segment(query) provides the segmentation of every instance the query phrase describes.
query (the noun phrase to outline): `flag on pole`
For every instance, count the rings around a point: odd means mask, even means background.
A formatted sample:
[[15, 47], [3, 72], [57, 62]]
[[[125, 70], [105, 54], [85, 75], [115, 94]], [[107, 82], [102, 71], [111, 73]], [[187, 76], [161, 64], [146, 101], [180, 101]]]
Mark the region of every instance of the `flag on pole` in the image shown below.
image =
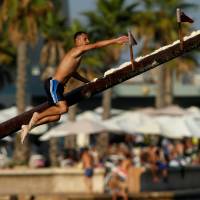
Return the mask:
[[183, 35], [181, 27], [181, 24], [184, 22], [193, 23], [194, 21], [183, 12], [182, 12], [180, 8], [177, 8], [176, 12], [177, 18], [178, 27], [178, 31], [180, 42], [180, 48], [182, 51], [184, 46], [183, 41], [184, 43], [183, 39]]
[[181, 21], [181, 22], [185, 22], [192, 23], [195, 21], [189, 17], [183, 12], [181, 12], [181, 17], [180, 15]]
[[130, 32], [132, 31], [128, 31], [129, 44], [130, 46], [137, 45], [137, 43], [132, 33]]
[[195, 21], [193, 19], [188, 16], [182, 11], [181, 10], [180, 8], [177, 8], [177, 22], [180, 23], [185, 22], [192, 23]]
[[129, 46], [130, 53], [130, 57], [132, 65], [132, 69], [133, 71], [135, 67], [134, 63], [133, 48], [134, 45], [137, 45], [137, 43], [132, 33], [130, 32], [132, 31], [128, 31]]

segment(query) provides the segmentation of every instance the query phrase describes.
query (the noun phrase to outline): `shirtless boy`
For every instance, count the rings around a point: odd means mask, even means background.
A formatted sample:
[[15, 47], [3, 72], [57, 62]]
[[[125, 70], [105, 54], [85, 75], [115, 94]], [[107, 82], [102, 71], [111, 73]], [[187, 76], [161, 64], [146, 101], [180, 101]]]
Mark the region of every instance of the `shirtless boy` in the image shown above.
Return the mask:
[[90, 44], [87, 32], [77, 32], [74, 36], [75, 47], [68, 51], [61, 62], [58, 66], [55, 73], [53, 77], [50, 78], [45, 81], [45, 89], [48, 97], [48, 101], [51, 106], [45, 110], [39, 113], [37, 112], [33, 113], [32, 117], [28, 125], [22, 125], [21, 136], [21, 142], [23, 142], [28, 133], [32, 128], [42, 124], [57, 121], [59, 120], [62, 114], [68, 112], [68, 105], [63, 96], [64, 86], [68, 81], [72, 77], [73, 77], [83, 82], [87, 83], [89, 81], [76, 72], [81, 62], [83, 54], [90, 50], [107, 46], [113, 44], [122, 44], [128, 42], [128, 36], [122, 36], [117, 38], [106, 40], [101, 41], [91, 44]]

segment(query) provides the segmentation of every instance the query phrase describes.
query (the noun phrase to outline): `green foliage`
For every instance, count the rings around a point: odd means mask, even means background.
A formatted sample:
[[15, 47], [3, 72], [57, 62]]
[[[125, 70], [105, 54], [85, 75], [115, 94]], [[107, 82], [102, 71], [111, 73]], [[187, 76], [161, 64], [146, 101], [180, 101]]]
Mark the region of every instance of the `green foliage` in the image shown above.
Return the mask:
[[[54, 11], [53, 9], [58, 7], [59, 3], [52, 3], [55, 1], [47, 0], [20, 0], [22, 1], [14, 0], [5, 0], [0, 5], [0, 63], [1, 67], [0, 68], [0, 80], [1, 78], [0, 86], [2, 86], [8, 81], [12, 80], [12, 75], [16, 67], [16, 51], [15, 47], [23, 40], [26, 40], [30, 44], [34, 45], [37, 41], [38, 36], [40, 31], [42, 31], [42, 27], [49, 26], [55, 26], [57, 18], [53, 16]], [[59, 30], [60, 28], [57, 27], [53, 30]], [[55, 35], [54, 32], [50, 35]]]
[[14, 75], [13, 75], [15, 70], [16, 62], [16, 49], [11, 45], [5, 32], [2, 32], [0, 35], [1, 36], [0, 39], [0, 89], [8, 83], [13, 81], [14, 79]]
[[[177, 39], [178, 37], [177, 31], [176, 10], [178, 8], [184, 8], [184, 10], [195, 7], [194, 6], [194, 4], [187, 3], [186, 4], [184, 0], [172, 0], [166, 1], [162, 0], [158, 1], [154, 0], [142, 0], [143, 8], [144, 6], [144, 11], [142, 12], [141, 13], [139, 17], [141, 18], [141, 23], [140, 27], [143, 32], [141, 35], [143, 34], [145, 36], [147, 32], [149, 38], [150, 36], [152, 41], [153, 40], [155, 45], [158, 45], [158, 43], [165, 44], [173, 41]], [[190, 29], [188, 24], [184, 23], [183, 26], [184, 32], [188, 32]], [[146, 33], [142, 27], [148, 27], [148, 29]], [[151, 35], [148, 34], [151, 33]]]
[[[88, 22], [88, 27], [87, 31], [88, 31], [92, 41], [100, 40], [110, 38], [116, 37], [123, 34], [127, 34], [127, 30], [132, 27], [137, 23], [134, 17], [137, 13], [136, 10], [139, 4], [134, 2], [135, 3], [128, 4], [126, 0], [97, 0], [97, 7], [95, 11], [87, 11], [82, 14], [87, 18]], [[86, 62], [95, 64], [97, 66], [101, 66], [102, 71], [105, 71], [105, 69], [112, 66], [118, 62], [120, 58], [121, 51], [121, 47], [117, 46], [111, 46], [113, 47], [108, 47], [94, 51], [92, 55], [92, 59], [89, 58]]]
[[[195, 4], [189, 3], [183, 0], [171, 0], [167, 1], [163, 0], [158, 1], [154, 0], [142, 0], [142, 6], [144, 9], [140, 14], [139, 18], [141, 23], [138, 26], [138, 31], [140, 36], [143, 41], [143, 46], [141, 50], [140, 54], [145, 54], [150, 52], [160, 47], [171, 43], [179, 38], [178, 33], [178, 26], [176, 16], [176, 8], [180, 8], [187, 14], [187, 9], [193, 9], [197, 6]], [[184, 56], [175, 59], [168, 63], [166, 70], [176, 71], [177, 77], [180, 77], [180, 74], [191, 72], [196, 67], [198, 62], [197, 58], [194, 53], [189, 53]], [[191, 32], [192, 28], [191, 24], [187, 23], [182, 23], [182, 29], [183, 35], [187, 35]]]
[[21, 40], [27, 40], [33, 44], [37, 41], [38, 31], [38, 29], [41, 25], [41, 23], [44, 23], [44, 19], [47, 13], [51, 11], [51, 13], [53, 8], [52, 6], [52, 2], [49, 0], [38, 0], [26, 1], [10, 0], [6, 0], [8, 1], [4, 1], [0, 7], [0, 27], [2, 30], [2, 27], [7, 27], [7, 30], [6, 30], [9, 35], [10, 39], [14, 44], [18, 44]]
[[79, 31], [85, 31], [87, 32], [86, 28], [83, 26], [79, 20], [74, 20], [68, 28], [67, 26], [67, 30], [66, 30], [64, 35], [65, 37], [64, 46], [65, 44], [65, 49], [69, 49], [73, 47], [74, 46], [74, 42], [73, 37], [74, 39], [74, 34]]
[[133, 15], [135, 14], [135, 9], [136, 9], [138, 5], [137, 3], [133, 3], [129, 5], [126, 5], [126, 1], [124, 0], [97, 0], [97, 10], [95, 11], [88, 11], [83, 13], [87, 18], [89, 22], [89, 31], [94, 39], [96, 40], [98, 39], [102, 39], [106, 37], [116, 37], [116, 35], [123, 34], [127, 32], [127, 27], [128, 27], [132, 26], [135, 22]]
[[46, 21], [42, 26], [42, 31], [44, 38], [50, 40], [50, 39], [55, 40], [59, 40], [64, 41], [65, 34], [66, 30], [66, 26], [65, 23], [66, 19], [63, 17], [51, 12], [48, 12], [45, 21]]

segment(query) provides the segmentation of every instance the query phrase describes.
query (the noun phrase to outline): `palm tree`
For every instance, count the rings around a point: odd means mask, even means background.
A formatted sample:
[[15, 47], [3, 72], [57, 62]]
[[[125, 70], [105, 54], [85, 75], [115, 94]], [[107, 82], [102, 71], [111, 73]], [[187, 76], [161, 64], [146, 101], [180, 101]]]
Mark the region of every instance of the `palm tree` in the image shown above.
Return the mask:
[[41, 50], [40, 59], [40, 63], [42, 67], [42, 71], [41, 78], [43, 80], [53, 75], [55, 68], [59, 63], [63, 57], [65, 53], [64, 43], [65, 39], [65, 34], [67, 30], [65, 24], [66, 19], [62, 16], [59, 13], [60, 6], [58, 6], [58, 4], [56, 9], [54, 9], [54, 13], [49, 13], [47, 16], [46, 23], [42, 25], [42, 30], [44, 42], [44, 44]]
[[[166, 1], [162, 0], [158, 1], [154, 0], [144, 0], [142, 1], [144, 9], [144, 12], [141, 12], [138, 16], [140, 19], [140, 24], [138, 24], [138, 31], [144, 41], [143, 46], [143, 50], [142, 48], [143, 53], [147, 53], [152, 50], [160, 47], [161, 46], [166, 45], [178, 39], [177, 28], [176, 15], [176, 11], [177, 7], [185, 9], [190, 8], [194, 6], [193, 4], [187, 3], [183, 0], [178, 0], [176, 1], [172, 0]], [[155, 74], [153, 75], [158, 77], [158, 86], [156, 102], [156, 107], [161, 107], [172, 104], [173, 100], [173, 85], [172, 74], [174, 70], [180, 71], [183, 65], [183, 63], [187, 63], [188, 69], [193, 66], [196, 62], [194, 56], [189, 55], [172, 61], [168, 64], [168, 67], [161, 67], [156, 70], [152, 70], [151, 73], [157, 71], [159, 75]], [[184, 24], [184, 33], [188, 32], [189, 26]]]
[[[26, 106], [25, 101], [26, 71], [26, 67], [28, 62], [27, 57], [27, 53], [28, 43], [35, 44], [37, 40], [39, 26], [44, 22], [44, 17], [46, 17], [46, 14], [52, 10], [52, 4], [50, 0], [32, 0], [34, 1], [27, 0], [17, 1], [7, 0], [2, 3], [0, 7], [0, 30], [4, 30], [6, 28], [8, 35], [10, 40], [17, 50], [17, 76], [16, 85], [17, 89], [16, 96], [16, 102], [19, 114], [20, 113], [24, 112]], [[28, 148], [27, 144], [23, 146], [19, 145], [19, 140], [18, 136], [16, 140], [15, 153], [15, 159], [20, 163], [25, 163], [28, 159]]]
[[8, 40], [7, 36], [5, 32], [3, 32], [1, 33], [0, 44], [0, 89], [4, 87], [7, 83], [12, 82], [14, 78], [13, 73], [15, 70], [16, 55], [16, 51], [15, 48], [13, 48]]
[[[132, 28], [131, 26], [136, 23], [134, 16], [136, 13], [135, 9], [137, 8], [138, 4], [136, 3], [129, 4], [124, 0], [97, 0], [97, 9], [94, 11], [90, 11], [83, 13], [87, 18], [90, 24], [88, 25], [91, 36], [94, 40], [98, 40], [115, 37], [120, 34], [127, 34], [127, 29]], [[105, 66], [100, 71], [104, 71], [110, 67], [118, 63], [121, 55], [122, 48], [117, 46], [113, 47], [110, 46], [98, 51], [97, 56], [98, 60], [99, 59], [101, 66]], [[103, 98], [102, 105], [104, 109], [103, 115], [103, 119], [109, 118], [110, 114], [111, 104], [112, 90], [108, 88], [103, 94]], [[100, 154], [104, 154], [106, 150], [108, 141], [108, 137], [104, 134], [99, 137], [99, 145]]]

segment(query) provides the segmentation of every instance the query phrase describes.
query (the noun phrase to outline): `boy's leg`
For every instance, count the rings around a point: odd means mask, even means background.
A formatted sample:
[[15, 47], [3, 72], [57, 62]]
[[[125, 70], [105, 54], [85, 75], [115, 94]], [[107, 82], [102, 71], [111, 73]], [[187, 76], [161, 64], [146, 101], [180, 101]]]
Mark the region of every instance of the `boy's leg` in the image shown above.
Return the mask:
[[50, 116], [40, 119], [42, 120], [37, 121], [37, 124], [36, 122], [35, 127], [40, 126], [38, 125], [46, 124], [52, 122], [59, 121], [61, 116], [62, 115], [53, 115], [55, 116]]
[[[53, 116], [49, 116], [42, 119], [37, 122], [37, 124], [35, 124], [35, 127], [40, 125], [45, 124], [49, 122], [59, 121], [58, 120], [60, 119], [60, 115], [57, 115]], [[21, 139], [21, 143], [23, 143], [25, 138], [26, 138], [27, 135], [30, 130], [29, 131], [29, 126], [27, 125], [22, 125], [21, 132], [21, 136], [20, 134]]]
[[30, 129], [38, 123], [38, 121], [42, 120], [44, 118], [51, 116], [60, 115], [67, 112], [68, 111], [68, 107], [66, 101], [60, 101], [54, 106], [52, 106], [41, 112], [42, 113], [35, 112], [32, 117], [29, 123], [29, 129]]
[[[60, 101], [54, 106], [52, 106], [48, 108], [40, 113], [35, 112], [32, 117], [28, 125], [22, 127], [21, 140], [23, 144], [23, 142], [28, 133], [34, 126], [38, 125], [38, 122], [41, 123], [41, 119], [43, 124], [49, 122], [54, 121], [58, 121], [54, 119], [56, 118], [54, 117], [53, 119], [47, 117], [60, 115], [68, 111], [68, 107], [66, 101]], [[50, 120], [52, 121], [49, 121]]]

